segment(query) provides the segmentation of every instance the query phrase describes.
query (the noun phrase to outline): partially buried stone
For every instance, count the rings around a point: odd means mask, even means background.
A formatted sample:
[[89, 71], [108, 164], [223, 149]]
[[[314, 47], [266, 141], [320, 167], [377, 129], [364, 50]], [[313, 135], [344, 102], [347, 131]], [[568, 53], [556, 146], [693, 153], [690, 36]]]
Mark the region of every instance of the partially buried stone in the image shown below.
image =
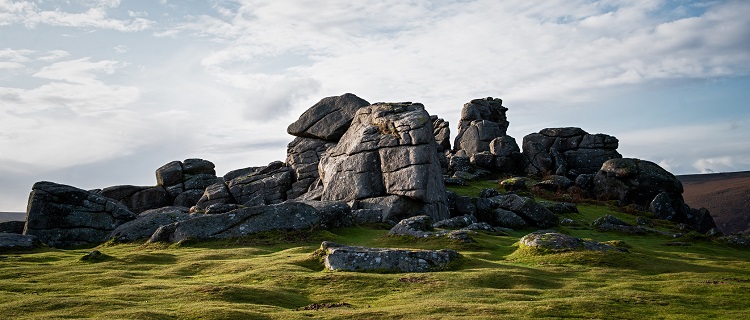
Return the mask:
[[415, 250], [361, 247], [343, 245], [324, 241], [320, 247], [325, 255], [323, 259], [325, 267], [330, 270], [359, 271], [411, 272], [423, 272], [444, 270], [453, 261], [460, 257], [456, 251], [450, 249], [436, 250]]

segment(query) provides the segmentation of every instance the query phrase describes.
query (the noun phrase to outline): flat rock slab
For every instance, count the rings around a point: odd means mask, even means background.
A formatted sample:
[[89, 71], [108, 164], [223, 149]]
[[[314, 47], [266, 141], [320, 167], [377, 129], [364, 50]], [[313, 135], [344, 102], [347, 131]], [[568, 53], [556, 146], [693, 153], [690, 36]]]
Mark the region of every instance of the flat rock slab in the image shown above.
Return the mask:
[[376, 248], [349, 246], [324, 241], [320, 248], [325, 252], [324, 263], [325, 267], [330, 270], [359, 271], [406, 272], [422, 272], [437, 271], [445, 269], [449, 263], [460, 257], [456, 251], [448, 249], [438, 250], [420, 250]]

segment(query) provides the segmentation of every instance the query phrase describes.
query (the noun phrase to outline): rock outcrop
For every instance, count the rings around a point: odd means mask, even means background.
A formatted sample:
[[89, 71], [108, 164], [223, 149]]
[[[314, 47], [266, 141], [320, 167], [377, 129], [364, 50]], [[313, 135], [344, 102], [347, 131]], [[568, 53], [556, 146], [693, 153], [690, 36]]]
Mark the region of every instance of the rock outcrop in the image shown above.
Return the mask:
[[324, 253], [323, 262], [325, 267], [330, 270], [359, 271], [402, 272], [418, 272], [439, 271], [444, 269], [453, 261], [460, 257], [456, 251], [448, 249], [438, 250], [414, 250], [360, 247], [342, 245], [326, 241], [321, 244], [321, 249]]
[[[339, 143], [323, 154], [319, 166], [319, 172], [323, 186], [321, 200], [348, 201], [358, 201], [360, 206], [355, 209], [389, 209], [384, 211], [382, 221], [398, 221], [406, 217], [422, 214], [428, 215], [434, 220], [439, 221], [448, 217], [448, 210], [432, 125], [429, 115], [420, 103], [377, 103], [358, 110], [349, 129], [342, 137]], [[394, 210], [393, 204], [398, 204], [398, 210]]]
[[174, 203], [174, 199], [163, 186], [157, 186], [153, 187], [145, 186], [120, 185], [105, 188], [99, 191], [101, 195], [118, 201], [127, 206], [129, 210], [135, 213], [140, 213], [152, 209], [160, 208], [166, 206], [170, 206]]
[[303, 113], [298, 120], [288, 126], [287, 131], [290, 135], [309, 138], [331, 141], [338, 141], [348, 129], [357, 110], [370, 105], [370, 103], [349, 92], [341, 96], [335, 96], [324, 98]]
[[136, 218], [135, 214], [119, 202], [96, 193], [57, 183], [42, 181], [34, 184], [29, 199], [26, 224], [24, 234], [36, 236], [41, 242], [55, 248], [66, 248], [80, 246], [95, 245], [106, 241], [113, 230], [122, 224]]
[[563, 128], [546, 128], [537, 133], [529, 134], [523, 138], [523, 154], [526, 159], [526, 172], [532, 175], [543, 176], [552, 174], [574, 178], [581, 174], [587, 174], [596, 173], [601, 167], [604, 162], [610, 159], [621, 158], [620, 154], [615, 150], [618, 148], [619, 142], [617, 138], [604, 134], [590, 134], [579, 128], [571, 127]]
[[216, 175], [213, 162], [201, 159], [187, 159], [181, 162], [177, 160], [166, 164], [156, 170], [157, 184], [165, 189], [173, 201], [172, 204], [176, 206], [181, 206], [190, 207], [196, 204], [203, 194], [206, 188], [220, 180]]
[[508, 228], [524, 228], [527, 224], [543, 228], [549, 228], [555, 226], [559, 223], [559, 218], [543, 205], [530, 198], [523, 197], [516, 194], [506, 194], [488, 198], [481, 198], [477, 199], [477, 217], [479, 221], [486, 222], [493, 225]]

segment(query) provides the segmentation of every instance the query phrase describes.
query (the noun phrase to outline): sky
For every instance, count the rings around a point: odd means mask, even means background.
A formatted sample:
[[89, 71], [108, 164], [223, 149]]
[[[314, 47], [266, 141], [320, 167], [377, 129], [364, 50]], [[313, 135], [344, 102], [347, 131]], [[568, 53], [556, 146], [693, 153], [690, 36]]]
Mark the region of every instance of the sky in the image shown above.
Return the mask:
[[43, 179], [89, 189], [118, 185], [156, 185], [155, 169], [173, 160], [202, 157], [215, 163], [218, 174], [284, 159], [290, 137], [285, 130], [305, 110], [324, 97], [353, 93], [372, 103], [408, 101], [423, 103], [428, 111], [448, 120], [454, 137], [462, 105], [474, 98], [502, 97], [510, 123], [508, 133], [520, 143], [525, 135], [550, 127], [580, 127], [590, 133], [605, 133], [618, 137], [622, 156], [654, 161], [675, 174], [750, 171], [750, 1], [610, 0], [392, 0], [370, 1], [330, 0], [189, 1], [163, 0], [122, 0], [18, 1], [0, 0], [0, 211], [24, 211], [32, 184]]

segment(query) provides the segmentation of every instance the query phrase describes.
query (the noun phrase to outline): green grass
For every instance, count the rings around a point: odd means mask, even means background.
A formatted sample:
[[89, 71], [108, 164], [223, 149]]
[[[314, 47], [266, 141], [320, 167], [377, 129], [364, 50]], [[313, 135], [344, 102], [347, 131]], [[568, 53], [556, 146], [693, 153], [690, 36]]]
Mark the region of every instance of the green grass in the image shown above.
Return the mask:
[[[601, 241], [616, 241], [629, 245], [629, 253], [574, 252], [543, 254], [518, 247], [518, 238], [528, 231], [519, 231], [510, 236], [476, 235], [476, 244], [468, 245], [442, 240], [418, 240], [386, 237], [387, 230], [355, 227], [329, 231], [266, 233], [249, 238], [200, 243], [173, 245], [108, 244], [97, 247], [105, 256], [94, 261], [79, 260], [90, 250], [67, 250], [45, 249], [30, 253], [4, 254], [0, 260], [0, 313], [11, 319], [72, 318], [139, 319], [297, 319], [320, 318], [332, 319], [575, 318], [660, 318], [673, 319], [696, 318], [746, 319], [750, 316], [750, 250], [729, 247], [698, 237], [688, 239], [690, 246], [666, 246], [672, 239], [657, 235], [640, 236], [599, 232], [583, 228], [559, 228], [570, 235]], [[449, 271], [419, 274], [337, 272], [324, 270], [313, 254], [323, 240], [355, 245], [438, 249], [448, 247], [458, 250], [463, 256], [461, 263]], [[631, 222], [635, 217], [599, 206], [581, 205], [579, 214], [570, 214], [569, 218], [590, 222], [604, 214], [612, 214]], [[318, 310], [302, 310], [311, 304], [329, 305]]]

